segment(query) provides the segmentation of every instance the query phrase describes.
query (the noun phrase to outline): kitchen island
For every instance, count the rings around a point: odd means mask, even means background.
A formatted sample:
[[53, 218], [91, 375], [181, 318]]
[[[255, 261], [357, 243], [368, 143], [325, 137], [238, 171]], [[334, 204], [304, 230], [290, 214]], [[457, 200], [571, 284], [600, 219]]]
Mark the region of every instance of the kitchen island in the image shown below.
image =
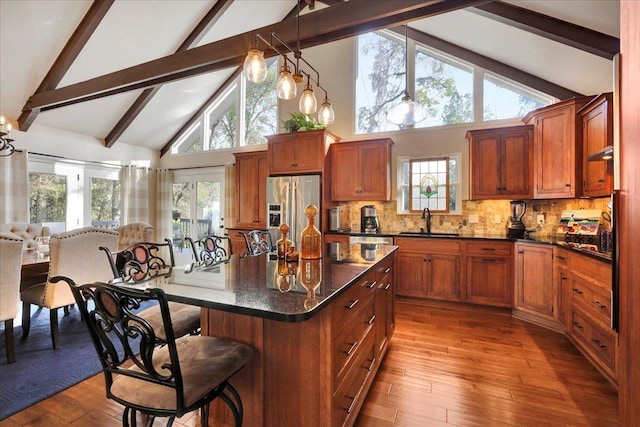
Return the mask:
[[[164, 289], [170, 300], [202, 306], [201, 334], [235, 339], [253, 346], [255, 353], [253, 360], [232, 378], [231, 382], [241, 395], [244, 407], [244, 426], [340, 426], [353, 424], [385, 353], [394, 328], [394, 297], [393, 274], [396, 247], [389, 245], [335, 245], [327, 247], [323, 258], [318, 260], [300, 260], [296, 265], [279, 260], [271, 254], [252, 256], [233, 255], [225, 262], [211, 266], [190, 266], [174, 268], [170, 276], [152, 281], [153, 285]], [[214, 402], [210, 417], [232, 424], [231, 412], [221, 402]]]

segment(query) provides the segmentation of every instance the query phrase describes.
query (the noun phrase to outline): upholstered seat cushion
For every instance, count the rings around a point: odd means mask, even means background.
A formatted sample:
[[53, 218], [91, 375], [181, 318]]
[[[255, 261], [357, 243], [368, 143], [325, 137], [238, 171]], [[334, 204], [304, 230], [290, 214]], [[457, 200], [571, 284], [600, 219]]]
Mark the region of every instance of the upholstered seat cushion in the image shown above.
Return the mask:
[[[245, 365], [253, 356], [252, 348], [240, 342], [208, 336], [186, 336], [176, 340], [176, 344], [184, 388], [184, 402], [185, 408], [191, 406]], [[121, 375], [114, 379], [111, 391], [114, 396], [140, 406], [162, 410], [176, 410], [176, 389]], [[167, 346], [157, 348], [153, 360], [155, 368], [162, 373], [161, 365], [170, 363], [170, 359]], [[140, 370], [135, 366], [129, 369]]]
[[154, 228], [150, 224], [141, 222], [129, 223], [118, 228], [119, 238], [118, 245], [118, 249], [123, 249], [138, 242], [151, 242]]
[[[191, 305], [172, 302], [168, 303], [171, 319], [175, 337], [180, 337], [200, 328], [200, 307]], [[161, 311], [157, 305], [148, 308], [139, 313], [152, 327], [160, 339], [166, 340], [166, 336], [164, 330]]]
[[48, 236], [51, 234], [48, 226], [43, 226], [38, 224], [21, 223], [17, 222], [15, 223], [9, 223], [0, 225], [0, 231], [10, 233], [24, 239], [24, 249], [37, 249], [35, 238], [41, 236]]

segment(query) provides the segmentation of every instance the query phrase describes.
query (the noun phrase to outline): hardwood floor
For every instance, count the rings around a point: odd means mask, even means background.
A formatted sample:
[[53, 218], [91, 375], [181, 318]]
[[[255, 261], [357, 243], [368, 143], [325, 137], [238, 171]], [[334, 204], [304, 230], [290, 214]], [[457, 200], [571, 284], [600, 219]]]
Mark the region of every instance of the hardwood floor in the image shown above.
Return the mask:
[[[431, 302], [398, 297], [396, 308], [396, 330], [382, 367], [365, 401], [356, 427], [421, 426], [617, 426], [617, 392], [562, 335], [514, 318], [506, 310]], [[61, 426], [102, 427], [119, 426], [122, 407], [104, 397], [104, 384], [101, 373], [0, 422], [1, 427], [28, 426]], [[175, 422], [175, 427], [192, 427], [200, 425], [196, 411]]]

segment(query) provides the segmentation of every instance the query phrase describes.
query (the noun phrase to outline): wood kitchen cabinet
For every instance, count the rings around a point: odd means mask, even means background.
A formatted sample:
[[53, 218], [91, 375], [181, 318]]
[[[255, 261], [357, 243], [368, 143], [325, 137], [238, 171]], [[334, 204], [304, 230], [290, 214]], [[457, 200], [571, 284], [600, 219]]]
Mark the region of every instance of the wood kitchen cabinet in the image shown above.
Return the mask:
[[236, 177], [235, 200], [235, 228], [256, 229], [266, 229], [266, 179], [268, 175], [267, 151], [260, 151], [258, 152], [251, 152], [235, 153], [236, 161], [235, 171]]
[[475, 200], [486, 199], [531, 199], [533, 195], [533, 126], [529, 125], [468, 131], [466, 136], [470, 144], [471, 172], [471, 199]]
[[331, 165], [331, 200], [336, 201], [383, 201], [390, 200], [391, 174], [391, 148], [393, 141], [387, 138], [353, 142], [343, 142], [331, 145], [330, 149]]
[[398, 295], [412, 296], [455, 301], [460, 301], [461, 259], [461, 241], [453, 239], [423, 238], [394, 238], [394, 244], [399, 246], [397, 257], [397, 276], [396, 291]]
[[533, 152], [534, 157], [533, 192], [534, 198], [548, 199], [555, 198], [574, 198], [582, 195], [582, 121], [577, 112], [594, 97], [577, 97], [532, 111], [523, 118], [523, 122], [534, 125], [534, 137]]
[[513, 243], [504, 241], [466, 241], [466, 266], [465, 301], [473, 303], [494, 306], [513, 307], [513, 258], [512, 251]]
[[382, 261], [377, 267], [376, 313], [379, 317], [376, 320], [377, 324], [376, 339], [379, 358], [383, 357], [386, 352], [391, 337], [395, 328], [395, 313], [394, 309], [395, 305], [394, 268], [394, 258], [389, 258]]
[[269, 175], [284, 175], [310, 173], [323, 173], [325, 168], [325, 160], [330, 144], [339, 141], [341, 138], [326, 130], [318, 130], [314, 131], [304, 131], [280, 134], [267, 136], [268, 144], [268, 163]]
[[590, 197], [601, 197], [610, 195], [613, 189], [613, 159], [589, 161], [589, 157], [613, 145], [613, 127], [612, 94], [606, 93], [596, 97], [579, 111], [583, 126], [582, 131], [583, 153], [582, 165], [583, 171], [583, 184], [582, 195]]
[[549, 245], [531, 243], [515, 242], [515, 315], [556, 330], [561, 330], [557, 320], [557, 293], [555, 283], [553, 279], [553, 247]]
[[570, 284], [571, 272], [569, 265], [570, 250], [559, 247], [555, 247], [554, 250], [554, 276], [553, 278], [558, 295], [558, 320], [567, 332], [570, 328], [571, 306]]

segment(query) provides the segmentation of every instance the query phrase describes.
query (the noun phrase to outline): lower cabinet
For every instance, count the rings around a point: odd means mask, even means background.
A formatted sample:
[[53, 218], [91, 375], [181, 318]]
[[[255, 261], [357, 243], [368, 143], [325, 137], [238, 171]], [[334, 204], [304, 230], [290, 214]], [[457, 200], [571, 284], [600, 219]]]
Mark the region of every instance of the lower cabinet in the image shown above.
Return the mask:
[[398, 245], [397, 262], [398, 267], [397, 278], [397, 294], [409, 296], [427, 297], [435, 299], [459, 301], [460, 295], [461, 241], [452, 239], [424, 238], [395, 238], [394, 244]]
[[541, 244], [516, 242], [515, 247], [515, 314], [520, 314], [524, 317], [533, 316], [528, 320], [539, 321], [544, 325], [558, 330], [557, 319], [557, 294], [553, 277], [553, 247]]
[[377, 269], [376, 311], [377, 319], [377, 328], [376, 335], [377, 351], [381, 358], [385, 353], [395, 328], [395, 291], [393, 278], [394, 276], [393, 259], [388, 259], [381, 262]]
[[242, 234], [251, 231], [251, 229], [244, 229], [228, 228], [227, 232], [230, 238], [231, 244], [231, 249], [233, 254], [241, 254], [247, 252], [247, 247], [246, 242]]
[[508, 307], [513, 307], [513, 259], [512, 250], [513, 244], [509, 242], [476, 241], [467, 241], [466, 246], [466, 281], [465, 286], [466, 292], [465, 301], [485, 305]]

